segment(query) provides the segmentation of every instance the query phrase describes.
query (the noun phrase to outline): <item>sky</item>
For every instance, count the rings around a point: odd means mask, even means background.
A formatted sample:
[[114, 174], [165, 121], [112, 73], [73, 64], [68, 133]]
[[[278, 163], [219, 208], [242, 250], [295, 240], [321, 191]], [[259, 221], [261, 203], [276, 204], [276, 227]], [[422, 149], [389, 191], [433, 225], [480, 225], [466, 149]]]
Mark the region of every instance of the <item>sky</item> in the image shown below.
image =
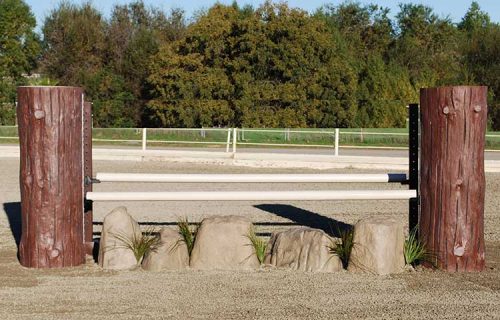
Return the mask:
[[[449, 16], [453, 22], [459, 22], [466, 12], [473, 0], [416, 0], [412, 1], [396, 0], [357, 0], [362, 4], [368, 4], [373, 3], [382, 6], [390, 8], [392, 16], [398, 12], [398, 3], [412, 3], [423, 4], [432, 7], [437, 14], [441, 16]], [[145, 4], [154, 6], [162, 9], [168, 11], [172, 8], [182, 8], [186, 13], [189, 18], [193, 13], [200, 9], [207, 8], [217, 2], [227, 4], [231, 4], [234, 0], [197, 0], [193, 1], [185, 0], [144, 0]], [[62, 0], [24, 0], [30, 6], [37, 19], [38, 31], [44, 19], [49, 13]], [[298, 7], [310, 12], [327, 3], [338, 4], [344, 2], [343, 0], [288, 0], [289, 7]], [[479, 4], [482, 10], [487, 12], [493, 22], [500, 22], [500, 0], [476, 0]], [[131, 0], [95, 0], [91, 3], [107, 17], [109, 16], [115, 4], [125, 4], [131, 2]], [[241, 5], [249, 4], [255, 7], [264, 2], [264, 0], [240, 0], [237, 2]], [[87, 2], [85, 0], [71, 0], [72, 2], [77, 3]]]

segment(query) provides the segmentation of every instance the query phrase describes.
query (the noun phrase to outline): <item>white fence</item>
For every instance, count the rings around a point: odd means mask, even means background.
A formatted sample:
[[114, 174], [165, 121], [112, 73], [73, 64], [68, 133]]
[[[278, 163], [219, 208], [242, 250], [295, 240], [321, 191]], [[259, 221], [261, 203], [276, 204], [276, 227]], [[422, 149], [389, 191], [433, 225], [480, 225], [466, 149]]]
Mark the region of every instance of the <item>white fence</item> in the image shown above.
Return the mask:
[[[208, 147], [217, 146], [224, 148], [227, 153], [236, 153], [239, 147], [260, 147], [267, 148], [271, 147], [320, 148], [330, 149], [332, 155], [339, 155], [339, 148], [372, 148], [395, 149], [406, 149], [408, 133], [404, 132], [404, 129], [348, 129], [261, 129], [236, 128], [93, 128], [93, 141], [99, 144], [114, 144], [136, 146], [144, 150], [161, 148], [168, 145], [187, 146], [204, 146]], [[0, 126], [0, 143], [13, 142], [17, 139], [17, 126]], [[491, 132], [486, 135], [487, 150], [500, 149], [500, 132]]]

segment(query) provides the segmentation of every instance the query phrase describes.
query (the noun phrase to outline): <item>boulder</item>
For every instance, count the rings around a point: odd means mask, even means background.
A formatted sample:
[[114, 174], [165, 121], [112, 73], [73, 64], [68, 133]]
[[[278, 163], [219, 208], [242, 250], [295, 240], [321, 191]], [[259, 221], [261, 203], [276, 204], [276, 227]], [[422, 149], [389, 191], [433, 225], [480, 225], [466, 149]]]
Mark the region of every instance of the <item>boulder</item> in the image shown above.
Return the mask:
[[224, 270], [233, 270], [238, 269], [242, 270], [259, 268], [260, 265], [250, 241], [248, 235], [252, 225], [251, 221], [246, 218], [239, 216], [215, 216], [203, 219], [197, 233], [190, 260], [190, 266], [194, 269], [211, 270], [215, 269]]
[[150, 271], [175, 270], [185, 269], [189, 264], [189, 257], [187, 245], [186, 245], [178, 231], [171, 228], [164, 228], [159, 232], [160, 240], [160, 245], [154, 250], [149, 252], [144, 259], [142, 265], [143, 269]]
[[275, 266], [279, 268], [286, 268], [303, 271], [314, 272], [335, 272], [343, 270], [342, 263], [339, 257], [331, 252], [331, 247], [334, 240], [331, 238], [322, 230], [305, 227], [301, 227], [273, 234], [268, 244], [267, 252], [265, 262], [266, 264]]
[[375, 217], [369, 217], [360, 220], [354, 227], [353, 247], [348, 264], [348, 270], [355, 272], [365, 272], [383, 275], [402, 272], [405, 267], [404, 252], [404, 233], [402, 223], [393, 218]]
[[102, 268], [107, 269], [121, 270], [133, 268], [137, 266], [137, 261], [132, 250], [126, 246], [125, 239], [132, 239], [135, 237], [140, 237], [141, 233], [139, 225], [127, 212], [125, 206], [116, 208], [105, 216], [103, 223], [99, 249], [98, 263]]

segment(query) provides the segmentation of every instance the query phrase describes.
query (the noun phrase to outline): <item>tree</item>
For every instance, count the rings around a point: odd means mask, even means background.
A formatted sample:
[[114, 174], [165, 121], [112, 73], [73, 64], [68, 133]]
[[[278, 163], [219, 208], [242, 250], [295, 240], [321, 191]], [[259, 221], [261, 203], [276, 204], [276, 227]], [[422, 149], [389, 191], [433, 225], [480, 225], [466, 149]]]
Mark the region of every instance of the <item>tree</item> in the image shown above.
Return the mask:
[[404, 67], [408, 70], [411, 82], [415, 89], [440, 85], [454, 85], [462, 83], [463, 75], [466, 71], [463, 67], [459, 46], [460, 36], [457, 29], [451, 22], [449, 18], [440, 18], [433, 12], [431, 8], [423, 5], [401, 4], [400, 11], [397, 15], [398, 35], [396, 44], [391, 54], [393, 61]]
[[184, 14], [181, 10], [175, 9], [171, 11], [170, 16], [166, 16], [163, 12], [153, 8], [147, 9], [142, 1], [138, 1], [125, 5], [115, 5], [106, 33], [106, 55], [110, 70], [122, 79], [123, 87], [127, 89], [132, 97], [123, 106], [134, 111], [133, 123], [141, 124], [145, 104], [149, 99], [150, 88], [146, 80], [149, 75], [149, 64], [153, 55], [158, 52], [160, 45], [173, 41], [181, 37], [185, 27]]
[[84, 86], [91, 76], [101, 70], [104, 65], [104, 58], [103, 54], [105, 46], [105, 22], [102, 16], [89, 2], [85, 3], [80, 6], [67, 2], [61, 2], [58, 7], [51, 11], [46, 19], [42, 28], [44, 53], [42, 61], [42, 71], [53, 78], [57, 79], [61, 85], [71, 85]]
[[458, 25], [458, 29], [467, 31], [469, 33], [488, 27], [490, 24], [490, 19], [489, 15], [485, 12], [481, 11], [479, 4], [477, 2], [473, 1], [465, 16], [462, 19]]
[[349, 125], [355, 114], [356, 106], [354, 97], [356, 86], [356, 75], [343, 59], [345, 51], [328, 33], [327, 27], [323, 21], [311, 17], [303, 11], [289, 8], [284, 4], [274, 4], [267, 2], [253, 12], [247, 8], [242, 10], [234, 6], [215, 5], [188, 28], [183, 38], [171, 44], [164, 45], [153, 59], [149, 81], [153, 88], [154, 99], [148, 104], [149, 117], [155, 125], [176, 126], [235, 125], [240, 126], [285, 126], [290, 127], [311, 126], [332, 127]]
[[488, 99], [489, 109], [489, 120], [491, 128], [495, 130], [500, 130], [500, 24], [490, 23], [490, 18], [488, 14], [482, 11], [477, 3], [473, 2], [458, 26], [464, 33], [464, 39], [462, 42], [462, 49], [464, 62], [469, 72], [469, 76], [468, 80], [470, 84], [485, 85], [489, 86], [489, 95]]
[[8, 123], [13, 124], [14, 120], [14, 104], [16, 97], [16, 86], [27, 83], [27, 76], [35, 69], [40, 49], [39, 39], [34, 30], [36, 25], [36, 21], [27, 4], [21, 0], [0, 0], [0, 124], [4, 124]]
[[385, 127], [404, 126], [407, 114], [406, 105], [411, 102], [415, 101], [415, 92], [410, 84], [408, 74], [405, 69], [390, 61], [389, 53], [396, 40], [392, 22], [388, 17], [389, 9], [373, 5], [363, 6], [357, 3], [346, 2], [337, 6], [325, 6], [316, 13], [317, 17], [324, 20], [329, 26], [331, 35], [342, 39], [348, 48], [349, 55], [346, 60], [356, 69], [358, 84], [356, 95], [358, 109], [351, 125], [362, 127]]

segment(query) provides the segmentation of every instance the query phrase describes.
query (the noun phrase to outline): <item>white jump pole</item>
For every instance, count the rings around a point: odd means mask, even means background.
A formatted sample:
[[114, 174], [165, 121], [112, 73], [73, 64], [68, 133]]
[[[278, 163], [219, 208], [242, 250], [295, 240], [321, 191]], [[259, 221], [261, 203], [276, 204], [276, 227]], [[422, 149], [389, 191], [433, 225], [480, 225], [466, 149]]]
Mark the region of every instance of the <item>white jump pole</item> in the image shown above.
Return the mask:
[[87, 192], [86, 197], [88, 200], [99, 201], [250, 201], [297, 201], [302, 200], [309, 201], [332, 200], [406, 200], [416, 197], [416, 190], [324, 190], [322, 191], [224, 191], [190, 192]]
[[405, 182], [407, 178], [406, 174], [402, 173], [392, 174], [151, 174], [129, 173], [96, 173], [96, 179], [101, 182], [147, 182], [170, 183], [376, 183], [399, 182]]

